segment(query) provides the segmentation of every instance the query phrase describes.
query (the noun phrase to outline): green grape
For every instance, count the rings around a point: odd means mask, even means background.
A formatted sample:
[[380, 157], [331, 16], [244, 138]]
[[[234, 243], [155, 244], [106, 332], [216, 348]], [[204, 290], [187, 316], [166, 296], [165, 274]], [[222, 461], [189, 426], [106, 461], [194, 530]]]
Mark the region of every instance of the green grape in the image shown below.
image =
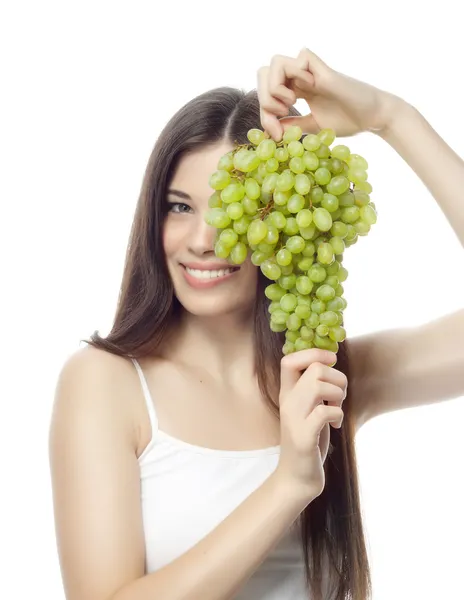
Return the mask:
[[287, 203], [287, 207], [290, 212], [293, 213], [297, 213], [301, 211], [304, 207], [305, 205], [305, 200], [303, 196], [299, 194], [293, 194], [289, 199]]
[[256, 154], [261, 161], [266, 161], [274, 156], [276, 148], [276, 144], [274, 140], [270, 139], [263, 139], [259, 144], [256, 150]]
[[310, 317], [305, 320], [305, 325], [309, 328], [315, 330], [319, 324], [320, 322], [320, 317], [318, 313], [312, 312], [310, 316]]
[[327, 302], [331, 300], [335, 297], [335, 290], [330, 286], [326, 284], [325, 284], [323, 285], [322, 285], [317, 289], [316, 294], [317, 298], [323, 301], [323, 302]]
[[233, 154], [234, 153], [230, 152], [224, 155], [223, 155], [219, 161], [217, 166], [218, 170], [221, 170], [232, 171], [234, 167], [234, 159]]
[[277, 190], [275, 191], [274, 192], [273, 197], [275, 205], [280, 206], [286, 206], [288, 201], [292, 194], [291, 194], [290, 190], [286, 191]]
[[321, 141], [321, 143], [325, 144], [329, 146], [333, 143], [336, 137], [336, 134], [334, 130], [329, 128], [325, 128], [318, 132], [318, 136]]
[[214, 172], [211, 176], [209, 180], [209, 186], [215, 190], [222, 190], [229, 185], [230, 181], [231, 181], [231, 177], [230, 173], [226, 170], [221, 169]]
[[304, 275], [297, 277], [296, 282], [296, 287], [299, 293], [303, 295], [306, 295], [310, 294], [314, 284], [308, 276]]
[[255, 200], [259, 199], [261, 192], [260, 186], [254, 178], [250, 177], [245, 179], [244, 187], [246, 196], [251, 200]]
[[368, 164], [366, 160], [361, 156], [358, 154], [351, 154], [351, 155], [347, 161], [350, 167], [353, 168], [358, 168], [362, 170], [367, 171], [368, 169]]
[[296, 125], [293, 125], [288, 127], [285, 131], [283, 135], [283, 141], [287, 144], [291, 143], [291, 142], [300, 140], [300, 139], [302, 135], [302, 131], [300, 127]]
[[266, 260], [270, 256], [258, 250], [256, 250], [252, 253], [251, 258], [252, 265], [259, 266]]
[[316, 205], [321, 203], [322, 200], [324, 196], [324, 191], [321, 187], [317, 186], [319, 187], [313, 187], [310, 192], [310, 195], [309, 193], [311, 203]]
[[327, 336], [323, 337], [316, 334], [314, 338], [314, 342], [315, 347], [322, 349], [326, 349], [335, 353], [339, 352], [338, 351], [338, 344], [332, 340]]
[[360, 217], [360, 209], [356, 206], [350, 206], [352, 207], [347, 207], [343, 209], [342, 208], [341, 220], [347, 224], [352, 224], [356, 222]]
[[245, 195], [245, 189], [243, 185], [238, 181], [231, 181], [221, 192], [221, 199], [225, 204], [229, 204], [233, 202], [240, 202]]
[[219, 237], [219, 241], [227, 247], [232, 248], [238, 241], [238, 236], [236, 232], [232, 229], [228, 228], [229, 229], [225, 229], [220, 233]]
[[296, 216], [296, 220], [299, 227], [301, 228], [301, 227], [305, 228], [310, 226], [312, 222], [313, 218], [312, 212], [310, 210], [302, 208], [298, 213]]
[[302, 252], [303, 256], [306, 257], [313, 257], [316, 251], [316, 248], [314, 243], [310, 241], [307, 241], [305, 247], [305, 248]]
[[295, 352], [295, 344], [287, 340], [284, 344], [282, 349], [282, 353], [285, 355]]
[[281, 271], [280, 267], [269, 259], [267, 259], [261, 263], [260, 268], [263, 274], [269, 279], [274, 281], [278, 279], [281, 275]]
[[234, 158], [234, 168], [245, 173], [250, 172], [254, 170], [259, 166], [260, 162], [260, 158], [256, 152], [252, 150], [248, 150], [244, 149], [243, 151], [238, 151]]
[[372, 206], [368, 205], [364, 206], [362, 206], [360, 210], [360, 217], [362, 221], [369, 225], [374, 225], [377, 221], [377, 216], [376, 212]]
[[213, 208], [206, 214], [206, 222], [215, 228], [221, 229], [226, 228], [230, 224], [231, 220], [229, 216], [225, 210], [221, 208]]
[[289, 236], [293, 236], [299, 233], [299, 228], [295, 217], [288, 217], [285, 226], [283, 230], [284, 233]]
[[355, 228], [357, 234], [363, 236], [368, 234], [371, 228], [371, 225], [363, 221], [359, 221], [354, 224], [354, 228]]
[[266, 222], [266, 225], [268, 229], [266, 236], [264, 240], [265, 243], [275, 246], [277, 243], [279, 239], [279, 235], [280, 235], [278, 230], [275, 226], [268, 222]]
[[339, 207], [339, 203], [338, 198], [334, 195], [330, 193], [324, 193], [324, 196], [321, 202], [321, 207], [325, 209], [330, 213], [334, 213], [338, 208]]
[[324, 167], [320, 167], [315, 171], [315, 175], [314, 173], [316, 183], [320, 185], [326, 185], [330, 182], [331, 178], [331, 174], [329, 170]]
[[278, 324], [274, 323], [271, 319], [270, 323], [270, 327], [271, 331], [276, 332], [283, 332], [287, 330], [286, 324]]
[[333, 195], [338, 196], [346, 192], [349, 188], [350, 184], [349, 179], [342, 175], [335, 175], [329, 182], [327, 185], [327, 191]]
[[316, 335], [323, 337], [328, 335], [329, 333], [329, 328], [328, 326], [324, 324], [319, 324], [315, 331]]
[[308, 134], [303, 138], [302, 142], [305, 149], [309, 151], [313, 151], [318, 149], [322, 143], [320, 138], [315, 134]]
[[345, 162], [349, 160], [351, 154], [349, 148], [345, 145], [338, 145], [334, 147], [333, 147], [331, 152], [332, 156], [340, 160]]
[[289, 142], [287, 147], [288, 149], [289, 156], [294, 157], [299, 157], [303, 156], [305, 150], [303, 144], [299, 141], [295, 140], [290, 142]]
[[315, 265], [312, 265], [308, 272], [308, 275], [311, 280], [315, 283], [319, 283], [323, 282], [326, 278], [327, 277], [327, 273], [325, 269], [322, 265], [317, 264], [313, 264]]
[[295, 351], [300, 351], [306, 349], [308, 349], [312, 347], [311, 341], [307, 341], [300, 337], [295, 342]]
[[282, 289], [278, 284], [274, 283], [273, 284], [269, 284], [265, 289], [265, 294], [267, 298], [274, 302], [276, 301], [280, 301], [280, 300], [285, 294], [285, 290]]
[[346, 338], [346, 331], [343, 327], [339, 326], [334, 326], [329, 329], [329, 333], [328, 334], [331, 340], [335, 341], [336, 342], [341, 342], [345, 340]]
[[346, 268], [342, 266], [341, 266], [337, 276], [340, 283], [342, 283], [346, 280], [348, 276], [348, 272]]
[[297, 305], [297, 298], [294, 294], [290, 293], [286, 293], [280, 300], [280, 305], [283, 310], [288, 313], [289, 313], [293, 312]]
[[319, 299], [314, 299], [311, 304], [311, 310], [318, 315], [326, 311], [326, 303]]
[[267, 226], [262, 220], [257, 219], [252, 221], [248, 229], [247, 236], [248, 240], [250, 244], [258, 244], [263, 241], [267, 234], [268, 230]]
[[309, 151], [305, 151], [302, 158], [305, 168], [309, 171], [316, 171], [319, 167], [319, 159], [314, 152]]
[[237, 243], [232, 249], [230, 253], [230, 258], [231, 262], [238, 265], [243, 263], [247, 257], [247, 248], [245, 244], [241, 242], [237, 242]]
[[278, 252], [276, 256], [276, 261], [279, 266], [285, 266], [289, 265], [292, 261], [292, 256], [291, 252], [287, 249], [283, 248], [278, 251]]
[[290, 170], [285, 171], [278, 176], [276, 183], [276, 189], [279, 191], [283, 191], [285, 192], [290, 190], [294, 186], [295, 178], [294, 174]]
[[303, 272], [307, 272], [314, 262], [314, 257], [305, 257], [300, 260], [299, 261], [297, 265], [298, 269]]
[[271, 301], [268, 306], [268, 312], [272, 314], [275, 310], [280, 309], [280, 302], [275, 301]]
[[346, 207], [354, 206], [355, 204], [355, 198], [353, 192], [352, 192], [348, 190], [348, 191], [342, 194], [338, 197], [339, 201], [339, 206], [343, 208]]
[[301, 253], [305, 246], [305, 241], [301, 236], [295, 235], [294, 235], [287, 240], [286, 245], [287, 249], [293, 254]]
[[300, 173], [295, 176], [294, 190], [299, 194], [304, 196], [308, 194], [311, 188], [311, 181], [307, 174]]
[[279, 175], [276, 173], [269, 173], [264, 179], [261, 188], [261, 192], [268, 193], [274, 192]]
[[286, 323], [288, 316], [288, 312], [284, 311], [282, 308], [278, 308], [273, 311], [272, 316], [272, 321], [276, 323], [277, 324], [286, 324]]
[[351, 166], [348, 172], [348, 179], [352, 182], [357, 184], [358, 183], [366, 182], [367, 180], [367, 172], [359, 168], [352, 168]]
[[233, 223], [233, 228], [239, 235], [246, 234], [248, 230], [251, 223], [251, 220], [249, 216], [245, 215], [244, 215], [239, 219], [235, 220]]
[[236, 220], [242, 217], [244, 212], [242, 203], [238, 202], [234, 202], [230, 204], [229, 204], [226, 209], [227, 213], [232, 220]]
[[372, 185], [367, 181], [363, 182], [358, 182], [355, 184], [357, 189], [358, 189], [368, 194], [371, 194], [373, 190]]
[[321, 159], [328, 158], [329, 158], [330, 154], [330, 149], [326, 144], [322, 143], [321, 143], [320, 147], [316, 150], [315, 151], [316, 156]]
[[279, 162], [286, 162], [289, 158], [289, 156], [288, 151], [286, 147], [278, 147], [275, 152], [275, 157], [278, 161]]
[[296, 276], [294, 273], [290, 273], [287, 275], [282, 274], [282, 275], [279, 279], [279, 285], [284, 289], [288, 291], [295, 287], [296, 283]]
[[298, 339], [299, 335], [299, 332], [287, 330], [285, 334], [285, 339], [290, 342], [295, 343], [296, 339]]
[[329, 327], [333, 327], [337, 325], [338, 325], [338, 316], [336, 312], [334, 311], [325, 311], [319, 315], [319, 320], [320, 324], [323, 324]]
[[316, 226], [320, 231], [325, 232], [330, 230], [333, 224], [331, 215], [325, 208], [319, 207], [314, 210], [313, 217], [313, 221]]
[[247, 196], [245, 196], [242, 201], [243, 211], [247, 214], [251, 216], [255, 216], [258, 211], [259, 207], [259, 205], [256, 199], [251, 199]]
[[307, 227], [299, 227], [299, 232], [301, 236], [302, 237], [306, 240], [312, 240], [316, 232], [316, 226], [313, 222]]
[[337, 275], [337, 279], [341, 266], [340, 264], [336, 259], [332, 264], [326, 267], [327, 275], [330, 276]]
[[370, 197], [367, 193], [360, 190], [355, 190], [353, 193], [355, 199], [355, 203], [358, 207], [362, 207], [368, 205], [370, 202]]
[[333, 299], [327, 302], [327, 307], [325, 308], [329, 311], [333, 311], [336, 312], [342, 310], [343, 310], [343, 303], [341, 298], [337, 296], [336, 295]]
[[228, 257], [230, 253], [231, 247], [225, 244], [222, 241], [218, 240], [215, 244], [214, 249], [216, 256], [224, 259]]
[[286, 324], [288, 329], [292, 331], [297, 331], [300, 329], [301, 325], [301, 318], [295, 313], [293, 313], [288, 316]]
[[330, 244], [332, 248], [335, 255], [342, 255], [345, 250], [345, 245], [343, 239], [337, 236], [333, 236], [330, 241]]
[[286, 217], [279, 211], [275, 211], [271, 212], [268, 218], [269, 219], [269, 223], [275, 227], [279, 230], [280, 230], [284, 229], [287, 221]]
[[311, 313], [311, 310], [309, 306], [297, 305], [295, 309], [295, 314], [297, 314], [303, 320], [309, 317]]
[[326, 242], [322, 242], [319, 246], [317, 250], [317, 258], [320, 263], [324, 265], [329, 265], [333, 262], [334, 258], [334, 250], [330, 243]]
[[274, 156], [266, 161], [266, 170], [271, 173], [277, 171], [279, 167], [279, 162]]
[[291, 158], [289, 162], [289, 167], [291, 171], [295, 174], [301, 174], [305, 171], [305, 166], [303, 161], [301, 157], [296, 156]]
[[263, 131], [259, 129], [255, 128], [251, 129], [247, 132], [247, 137], [250, 142], [254, 145], [258, 145], [261, 141], [265, 139], [265, 135]]
[[300, 329], [300, 334], [301, 338], [307, 341], [312, 341], [314, 338], [314, 330], [309, 328], [305, 325], [303, 325]]
[[[330, 232], [333, 237], [337, 237], [343, 239], [346, 237], [348, 231], [347, 226], [348, 225], [340, 221], [334, 221], [332, 226], [330, 230]], [[332, 217], [333, 219], [333, 214]]]
[[344, 170], [345, 163], [342, 161], [336, 158], [332, 157], [330, 171], [335, 175], [340, 175]]

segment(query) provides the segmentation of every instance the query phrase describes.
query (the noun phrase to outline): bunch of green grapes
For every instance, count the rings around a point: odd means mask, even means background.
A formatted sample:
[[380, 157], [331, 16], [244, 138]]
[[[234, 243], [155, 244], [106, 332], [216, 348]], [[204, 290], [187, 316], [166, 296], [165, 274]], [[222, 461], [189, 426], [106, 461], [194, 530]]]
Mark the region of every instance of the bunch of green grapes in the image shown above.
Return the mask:
[[259, 129], [248, 130], [249, 144], [239, 145], [221, 158], [209, 182], [214, 191], [209, 200], [210, 209], [205, 221], [219, 230], [214, 247], [216, 256], [237, 265], [242, 264], [251, 252], [251, 260], [271, 282], [264, 292], [269, 300], [270, 326], [273, 332], [285, 332], [284, 354], [308, 348], [317, 347], [337, 352], [340, 343], [347, 337], [343, 324], [343, 312], [347, 305], [343, 285], [348, 273], [342, 264], [345, 249], [356, 243], [359, 237], [367, 235], [377, 220], [377, 212], [370, 198], [372, 187], [367, 180], [368, 164], [362, 156], [352, 153], [346, 145], [331, 146], [337, 137], [333, 130], [325, 129], [316, 134], [303, 135], [298, 125], [285, 130], [282, 141], [277, 143]]

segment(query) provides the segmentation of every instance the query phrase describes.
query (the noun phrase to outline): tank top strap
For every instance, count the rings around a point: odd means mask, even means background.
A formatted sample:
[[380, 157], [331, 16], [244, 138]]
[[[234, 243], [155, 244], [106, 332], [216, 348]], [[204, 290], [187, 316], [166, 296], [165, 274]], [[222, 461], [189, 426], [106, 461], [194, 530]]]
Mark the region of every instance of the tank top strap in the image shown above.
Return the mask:
[[149, 390], [147, 382], [145, 376], [141, 367], [139, 363], [135, 358], [131, 358], [139, 376], [147, 409], [148, 412], [152, 430], [152, 439], [154, 439], [158, 430], [158, 420], [153, 400]]

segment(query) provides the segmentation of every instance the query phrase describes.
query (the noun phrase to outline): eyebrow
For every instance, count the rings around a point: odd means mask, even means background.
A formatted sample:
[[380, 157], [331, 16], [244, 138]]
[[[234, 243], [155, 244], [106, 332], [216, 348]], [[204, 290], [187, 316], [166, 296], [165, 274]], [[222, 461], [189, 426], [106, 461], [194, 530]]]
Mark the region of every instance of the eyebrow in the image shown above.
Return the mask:
[[172, 195], [177, 196], [183, 199], [188, 200], [192, 200], [190, 196], [186, 193], [182, 191], [173, 189], [169, 189], [167, 193], [169, 194], [167, 195]]

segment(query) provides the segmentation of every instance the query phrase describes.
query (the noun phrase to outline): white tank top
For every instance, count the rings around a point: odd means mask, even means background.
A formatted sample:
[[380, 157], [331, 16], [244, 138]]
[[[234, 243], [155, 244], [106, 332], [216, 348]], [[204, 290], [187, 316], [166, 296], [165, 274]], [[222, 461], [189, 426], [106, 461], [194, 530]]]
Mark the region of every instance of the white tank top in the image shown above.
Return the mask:
[[[140, 378], [152, 428], [152, 439], [139, 458], [141, 485], [141, 500], [146, 552], [146, 574], [154, 572], [181, 556], [216, 527], [255, 490], [267, 479], [277, 466], [280, 446], [248, 451], [234, 451], [211, 449], [190, 444], [173, 437], [159, 429], [155, 406], [142, 370], [138, 362], [132, 359]], [[304, 580], [304, 567], [302, 546], [299, 540], [299, 526], [295, 522], [270, 554], [244, 585], [234, 600], [309, 600]]]

